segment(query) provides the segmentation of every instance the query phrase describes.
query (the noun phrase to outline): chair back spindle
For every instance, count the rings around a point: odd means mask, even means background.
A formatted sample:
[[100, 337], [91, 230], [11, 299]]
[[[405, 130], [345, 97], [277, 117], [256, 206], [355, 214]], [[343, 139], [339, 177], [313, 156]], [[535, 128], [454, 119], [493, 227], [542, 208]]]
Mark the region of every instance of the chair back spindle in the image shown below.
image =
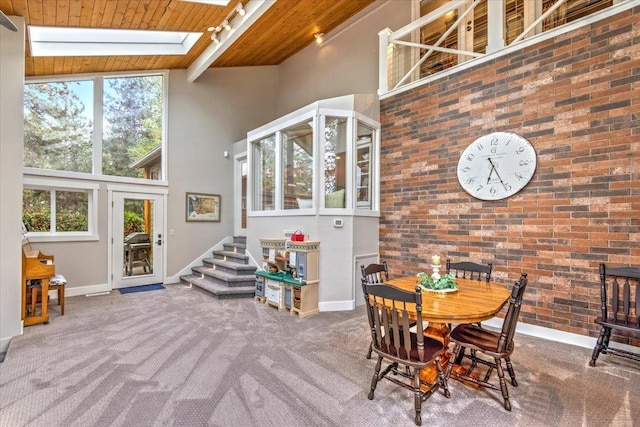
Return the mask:
[[366, 282], [371, 284], [376, 283], [382, 283], [387, 282], [389, 278], [388, 267], [386, 261], [382, 261], [382, 263], [378, 264], [371, 264], [367, 266], [361, 265], [361, 269], [362, 281], [366, 281]]
[[480, 281], [484, 279], [489, 284], [492, 270], [492, 262], [485, 265], [472, 262], [462, 261], [464, 262], [452, 262], [449, 258], [446, 261], [446, 272], [447, 274], [451, 273], [456, 277]]
[[607, 269], [604, 263], [600, 263], [600, 269], [601, 292], [601, 304], [602, 318], [611, 322], [634, 328], [640, 328], [640, 268], [613, 268]]

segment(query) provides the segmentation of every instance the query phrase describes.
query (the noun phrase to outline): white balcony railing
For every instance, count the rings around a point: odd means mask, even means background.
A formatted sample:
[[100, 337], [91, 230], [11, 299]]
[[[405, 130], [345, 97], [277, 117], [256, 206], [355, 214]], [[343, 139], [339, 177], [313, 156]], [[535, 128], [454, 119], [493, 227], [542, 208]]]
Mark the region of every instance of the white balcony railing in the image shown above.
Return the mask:
[[[379, 96], [384, 97], [394, 94], [495, 57], [581, 26], [591, 23], [640, 4], [640, 0], [451, 0], [445, 3], [432, 0], [425, 4], [427, 11], [422, 17], [395, 31], [387, 28], [379, 33]], [[429, 11], [428, 6], [432, 4], [443, 4]]]

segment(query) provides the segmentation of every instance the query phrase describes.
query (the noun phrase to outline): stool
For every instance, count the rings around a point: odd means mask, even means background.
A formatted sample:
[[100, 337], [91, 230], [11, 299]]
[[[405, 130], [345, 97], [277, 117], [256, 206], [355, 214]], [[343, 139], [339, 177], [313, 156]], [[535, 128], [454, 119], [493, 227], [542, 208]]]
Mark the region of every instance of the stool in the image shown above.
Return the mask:
[[57, 294], [58, 304], [60, 305], [61, 315], [64, 315], [65, 288], [67, 282], [66, 278], [63, 275], [57, 274], [50, 278], [49, 285], [49, 290], [57, 290]]
[[[66, 279], [63, 275], [57, 274], [49, 279], [49, 290], [57, 290], [57, 294], [58, 304], [60, 305], [61, 315], [65, 315], [64, 314], [65, 287], [67, 283]], [[37, 303], [43, 301], [48, 302], [48, 295], [46, 299], [44, 299], [41, 294], [41, 285], [40, 280], [33, 280], [28, 287], [28, 293], [30, 294], [31, 302], [31, 315], [34, 316], [36, 311]]]

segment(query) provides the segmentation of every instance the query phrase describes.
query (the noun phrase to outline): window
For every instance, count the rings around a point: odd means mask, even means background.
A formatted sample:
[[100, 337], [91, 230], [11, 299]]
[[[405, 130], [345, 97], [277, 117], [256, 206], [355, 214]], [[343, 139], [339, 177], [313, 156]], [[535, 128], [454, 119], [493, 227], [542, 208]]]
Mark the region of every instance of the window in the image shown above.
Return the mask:
[[[379, 123], [358, 111], [332, 107], [333, 99], [322, 108], [317, 104], [313, 104], [248, 133], [250, 211], [248, 216], [311, 215], [337, 215], [378, 216], [378, 189]], [[343, 100], [354, 100], [356, 96], [349, 96], [336, 102], [336, 106], [343, 107]]]
[[107, 78], [96, 77], [91, 79], [38, 82], [25, 83], [24, 99], [25, 129], [24, 165], [32, 168], [146, 179], [163, 179], [162, 160], [164, 109], [164, 74]]
[[70, 240], [85, 240], [94, 236], [96, 228], [96, 219], [94, 215], [97, 199], [98, 184], [84, 184], [56, 182], [52, 185], [50, 180], [25, 179], [25, 183], [23, 191], [23, 223], [30, 237], [66, 237]]
[[255, 173], [253, 184], [253, 210], [263, 211], [264, 210], [275, 210], [274, 204], [276, 199], [275, 194], [275, 178], [276, 156], [275, 146], [276, 140], [275, 135], [270, 135], [253, 143], [253, 169]]
[[324, 140], [324, 189], [325, 201], [324, 206], [327, 208], [345, 208], [346, 173], [347, 133], [347, 118], [343, 117], [333, 117], [327, 116], [325, 121]]
[[93, 103], [90, 96], [93, 92], [93, 81], [83, 81], [40, 83], [26, 84], [24, 90], [24, 166], [43, 169], [91, 173], [92, 167]]
[[374, 139], [374, 129], [361, 123], [358, 123], [357, 130], [356, 153], [356, 178], [355, 182], [356, 190], [356, 207], [362, 209], [370, 209], [372, 205], [372, 198], [373, 173], [372, 163], [374, 157], [372, 154], [372, 142]]
[[302, 123], [283, 131], [282, 155], [283, 167], [284, 209], [312, 208], [313, 174], [313, 133], [312, 122], [309, 123]]

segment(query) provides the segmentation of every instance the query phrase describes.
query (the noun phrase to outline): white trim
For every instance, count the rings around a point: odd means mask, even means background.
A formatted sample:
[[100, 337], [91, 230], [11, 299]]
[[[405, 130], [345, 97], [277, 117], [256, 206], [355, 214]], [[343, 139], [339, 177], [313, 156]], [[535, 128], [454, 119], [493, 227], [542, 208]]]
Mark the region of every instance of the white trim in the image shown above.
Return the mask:
[[[242, 228], [242, 190], [241, 186], [242, 178], [242, 163], [247, 162], [247, 173], [248, 171], [248, 158], [247, 151], [244, 152], [236, 154], [233, 157], [234, 181], [233, 179], [234, 195], [234, 207], [233, 211], [234, 223], [234, 235], [238, 236], [242, 235], [246, 235], [247, 230]], [[247, 194], [247, 204], [248, 202], [248, 176], [247, 178], [246, 188]], [[246, 138], [244, 141], [246, 147]]]
[[86, 181], [105, 182], [114, 182], [126, 184], [128, 183], [142, 185], [147, 185], [151, 187], [155, 186], [157, 187], [161, 186], [168, 187], [168, 181], [152, 180], [147, 180], [139, 178], [123, 177], [77, 172], [62, 171], [54, 170], [25, 167], [23, 170], [23, 175], [28, 175], [48, 177], [53, 178], [70, 179]]
[[[596, 338], [589, 337], [568, 332], [560, 331], [556, 329], [546, 328], [541, 326], [531, 325], [527, 323], [519, 322], [516, 328], [517, 333], [534, 337], [541, 338], [551, 341], [559, 342], [592, 349], [596, 344]], [[502, 328], [503, 318], [495, 317], [486, 321], [482, 322], [482, 325], [500, 330]]]
[[67, 189], [72, 190], [82, 189], [87, 190], [99, 190], [99, 183], [81, 182], [57, 180], [52, 178], [46, 179], [28, 177], [23, 175], [23, 186], [28, 186], [29, 188], [44, 189], [48, 189], [53, 188], [61, 190]]
[[[69, 283], [65, 287], [65, 298], [70, 297], [82, 295], [90, 296], [90, 294], [105, 292], [110, 292], [112, 289], [108, 283], [100, 284], [82, 286], [74, 287], [69, 287]], [[54, 295], [50, 293], [50, 295]], [[50, 291], [55, 292], [56, 291]]]
[[319, 302], [318, 307], [320, 312], [327, 311], [346, 311], [355, 309], [355, 300], [346, 300], [344, 301], [335, 301]]
[[169, 72], [168, 68], [167, 69], [155, 70], [148, 71], [142, 70], [138, 71], [118, 72], [92, 73], [65, 74], [57, 75], [35, 76], [25, 76], [25, 83], [52, 83], [50, 82], [81, 81], [92, 80], [98, 78], [136, 77], [156, 76], [159, 75], [167, 76]]
[[152, 188], [139, 185], [126, 185], [112, 184], [108, 184], [106, 189], [110, 192], [115, 191], [119, 192], [138, 193], [143, 193], [159, 195], [168, 195], [168, 188]]

